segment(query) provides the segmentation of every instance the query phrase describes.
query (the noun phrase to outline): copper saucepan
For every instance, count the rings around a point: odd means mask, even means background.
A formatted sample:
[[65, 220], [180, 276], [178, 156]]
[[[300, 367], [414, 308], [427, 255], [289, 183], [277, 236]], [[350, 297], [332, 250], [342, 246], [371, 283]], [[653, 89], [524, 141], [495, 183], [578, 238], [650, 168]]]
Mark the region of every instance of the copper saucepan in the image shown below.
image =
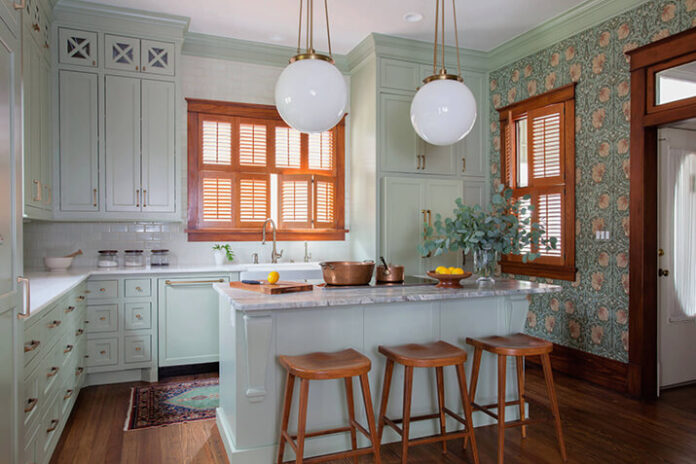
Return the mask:
[[357, 261], [332, 261], [328, 262], [323, 262], [319, 263], [322, 269], [323, 277], [326, 283], [330, 285], [350, 286], [355, 285], [365, 285], [369, 283], [372, 278], [375, 262], [371, 261], [355, 262]]
[[376, 270], [376, 280], [380, 282], [395, 283], [404, 281], [404, 266], [393, 265], [391, 264], [387, 264], [382, 256], [381, 259], [382, 265], [378, 266]]

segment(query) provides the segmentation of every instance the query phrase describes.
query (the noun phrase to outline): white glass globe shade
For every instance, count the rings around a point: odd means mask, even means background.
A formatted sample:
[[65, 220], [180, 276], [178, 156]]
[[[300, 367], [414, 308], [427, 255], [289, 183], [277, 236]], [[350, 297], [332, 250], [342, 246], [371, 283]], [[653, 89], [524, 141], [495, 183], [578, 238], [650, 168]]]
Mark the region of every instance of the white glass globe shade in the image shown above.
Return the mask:
[[432, 145], [451, 145], [465, 137], [473, 128], [477, 114], [475, 98], [469, 88], [461, 82], [449, 79], [438, 79], [430, 82], [421, 87], [412, 101], [410, 112], [412, 125], [420, 137]]
[[322, 132], [333, 128], [341, 119], [344, 115], [347, 102], [347, 90], [344, 77], [334, 65], [327, 61], [319, 59], [302, 59], [292, 63], [285, 68], [276, 82], [275, 93], [276, 107], [282, 118], [289, 126], [302, 132], [311, 133]]

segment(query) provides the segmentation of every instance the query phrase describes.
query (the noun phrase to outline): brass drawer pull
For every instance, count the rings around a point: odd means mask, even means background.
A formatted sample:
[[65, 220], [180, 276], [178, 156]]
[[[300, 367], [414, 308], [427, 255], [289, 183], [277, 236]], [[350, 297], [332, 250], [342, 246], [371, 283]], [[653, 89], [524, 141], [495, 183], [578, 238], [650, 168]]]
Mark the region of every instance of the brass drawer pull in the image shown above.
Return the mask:
[[78, 329], [75, 334], [77, 336], [83, 335], [84, 331], [83, 329]]
[[59, 371], [59, 367], [54, 367], [56, 366], [52, 367], [50, 371], [47, 375], [47, 378], [50, 378], [55, 376]]
[[136, 286], [135, 289], [136, 291], [141, 292], [144, 290], [139, 286]]
[[[87, 297], [81, 295], [77, 297], [77, 300], [80, 302], [84, 301], [86, 298]], [[87, 291], [84, 292], [87, 293]]]
[[143, 207], [147, 207], [146, 200], [147, 202], [147, 191], [145, 188], [143, 191]]
[[173, 281], [167, 280], [166, 279], [165, 284], [170, 286], [177, 285], [197, 284], [214, 283], [220, 283], [224, 282], [224, 279], [216, 279], [215, 280], [211, 280], [189, 281]]
[[28, 399], [26, 407], [24, 408], [24, 412], [27, 413], [31, 412], [36, 406], [38, 402], [38, 398], [32, 398]]
[[41, 29], [39, 24], [35, 23], [33, 24], [32, 25], [32, 29], [35, 31], [39, 32]]
[[100, 292], [104, 292], [107, 290], [104, 288], [100, 288], [99, 290]]
[[464, 156], [462, 159], [462, 172], [465, 172], [466, 170], [466, 159]]
[[137, 314], [135, 315], [136, 319], [140, 320], [144, 319], [143, 318], [142, 314]]
[[100, 319], [101, 321], [105, 321], [106, 319], [106, 317], [105, 316], [101, 316]]
[[140, 207], [140, 189], [136, 189], [136, 207]]
[[29, 343], [24, 345], [24, 351], [25, 353], [30, 352], [35, 350], [40, 346], [41, 342], [37, 340], [33, 340]]
[[79, 376], [83, 373], [84, 369], [85, 368], [79, 367], [76, 370], [75, 376]]
[[65, 349], [64, 350], [64, 354], [66, 354], [72, 352], [74, 347], [73, 345], [67, 345]]
[[[96, 207], [98, 206], [97, 201], [97, 188], [93, 189], [93, 206]], [[96, 65], [96, 62], [93, 62], [93, 65]]]
[[100, 353], [102, 355], [106, 355], [106, 350], [101, 350]]
[[68, 306], [70, 307], [66, 308], [65, 313], [67, 314], [72, 312], [77, 308], [74, 306]]
[[143, 349], [140, 347], [135, 347], [135, 351], [138, 352], [136, 351], [140, 351]]
[[65, 392], [67, 393], [64, 396], [64, 400], [70, 399], [72, 396], [75, 390], [69, 389]]
[[26, 0], [21, 0], [21, 2], [19, 3], [14, 3], [13, 6], [15, 10], [21, 10], [25, 8], [26, 8]]
[[62, 321], [58, 320], [55, 320], [47, 326], [49, 327], [47, 328], [51, 329], [59, 327], [61, 325]]
[[57, 427], [59, 423], [59, 420], [57, 419], [53, 419], [52, 421], [51, 419], [51, 424], [49, 428], [47, 430], [46, 428], [46, 433], [50, 433], [54, 431]]

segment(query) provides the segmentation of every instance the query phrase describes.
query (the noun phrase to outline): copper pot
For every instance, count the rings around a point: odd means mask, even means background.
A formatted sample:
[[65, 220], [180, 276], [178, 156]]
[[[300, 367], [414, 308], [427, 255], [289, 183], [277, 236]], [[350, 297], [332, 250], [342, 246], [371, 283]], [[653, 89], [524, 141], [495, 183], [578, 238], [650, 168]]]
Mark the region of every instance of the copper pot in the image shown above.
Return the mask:
[[326, 283], [330, 285], [350, 286], [355, 285], [365, 285], [369, 283], [372, 278], [375, 262], [371, 261], [358, 262], [354, 261], [333, 261], [329, 262], [323, 262], [319, 263], [322, 269], [323, 277]]
[[391, 264], [386, 267], [383, 265], [381, 265], [376, 268], [376, 280], [379, 282], [402, 282], [404, 279], [404, 266], [392, 265]]

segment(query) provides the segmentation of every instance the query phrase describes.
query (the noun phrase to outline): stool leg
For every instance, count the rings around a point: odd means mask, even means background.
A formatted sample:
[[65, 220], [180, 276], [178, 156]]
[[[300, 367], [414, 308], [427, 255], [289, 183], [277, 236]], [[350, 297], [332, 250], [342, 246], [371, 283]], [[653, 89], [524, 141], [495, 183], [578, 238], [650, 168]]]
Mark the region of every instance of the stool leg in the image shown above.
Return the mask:
[[[347, 403], [349, 417], [349, 421], [351, 430], [351, 442], [352, 450], [357, 450], [357, 442], [356, 429], [354, 425], [355, 419], [354, 403], [353, 388], [353, 381], [352, 377], [345, 377], [345, 384]], [[353, 459], [354, 464], [358, 464], [358, 457], [356, 455]]]
[[460, 388], [460, 393], [465, 413], [466, 427], [469, 433], [465, 439], [465, 449], [466, 447], [466, 442], [470, 436], [472, 447], [472, 451], [475, 464], [479, 464], [479, 457], [475, 438], [472, 415], [472, 409], [471, 404], [467, 390], [466, 381], [466, 377], [463, 364], [460, 364], [456, 366], [457, 375]]
[[301, 379], [300, 384], [300, 395], [298, 417], [297, 453], [296, 458], [296, 464], [302, 464], [303, 462], [304, 445], [306, 428], [306, 423], [307, 409], [309, 385], [309, 380], [305, 379]]
[[[470, 403], [473, 404], [475, 400], [476, 391], [481, 359], [482, 355], [482, 349], [478, 347], [475, 347], [472, 368], [472, 373], [470, 387], [471, 387], [470, 394]], [[463, 449], [466, 449], [468, 444], [468, 437], [465, 437], [463, 444]]]
[[498, 418], [498, 464], [504, 464], [504, 444], [505, 422], [506, 378], [506, 355], [498, 355], [498, 406], [497, 410]]
[[402, 464], [407, 464], [409, 434], [411, 401], [412, 397], [413, 367], [405, 366], [404, 383], [403, 412], [402, 431], [403, 433], [402, 438]]
[[278, 451], [277, 464], [282, 464], [285, 445], [285, 440], [283, 432], [287, 433], [292, 400], [295, 380], [295, 376], [288, 372], [286, 378], [286, 385], [284, 399], [284, 406], [282, 418], [280, 439], [279, 440], [279, 447]]
[[[524, 357], [520, 356], [516, 356], [516, 368], [518, 385], [519, 407], [520, 416], [520, 420], [525, 420], [525, 401], [524, 397], [525, 393], [525, 386], [524, 363]], [[521, 428], [522, 437], [526, 438], [526, 433], [527, 429], [525, 424]]]
[[[445, 406], [444, 393], [443, 367], [436, 367], [437, 391], [439, 411], [440, 427], [440, 433], [443, 437], [446, 433], [446, 419], [444, 409]], [[446, 441], [442, 441], [442, 450], [443, 454], [447, 454], [447, 446]]]
[[567, 462], [567, 457], [565, 445], [563, 437], [560, 415], [558, 407], [550, 359], [548, 354], [542, 354], [541, 358], [547, 390], [551, 407], [552, 413], [554, 417], [560, 452], [563, 460]]
[[371, 397], [368, 378], [367, 374], [361, 374], [360, 379], [364, 404], [366, 413], [374, 457], [376, 464], [381, 464], [380, 446], [381, 442], [377, 435], [374, 413]]
[[394, 365], [394, 361], [388, 358], [387, 361], [385, 371], [384, 381], [382, 390], [382, 394], [379, 417], [378, 428], [378, 436], [380, 444], [383, 436], [383, 431], [385, 423], [384, 420], [386, 413], [388, 398], [389, 396], [393, 370]]

